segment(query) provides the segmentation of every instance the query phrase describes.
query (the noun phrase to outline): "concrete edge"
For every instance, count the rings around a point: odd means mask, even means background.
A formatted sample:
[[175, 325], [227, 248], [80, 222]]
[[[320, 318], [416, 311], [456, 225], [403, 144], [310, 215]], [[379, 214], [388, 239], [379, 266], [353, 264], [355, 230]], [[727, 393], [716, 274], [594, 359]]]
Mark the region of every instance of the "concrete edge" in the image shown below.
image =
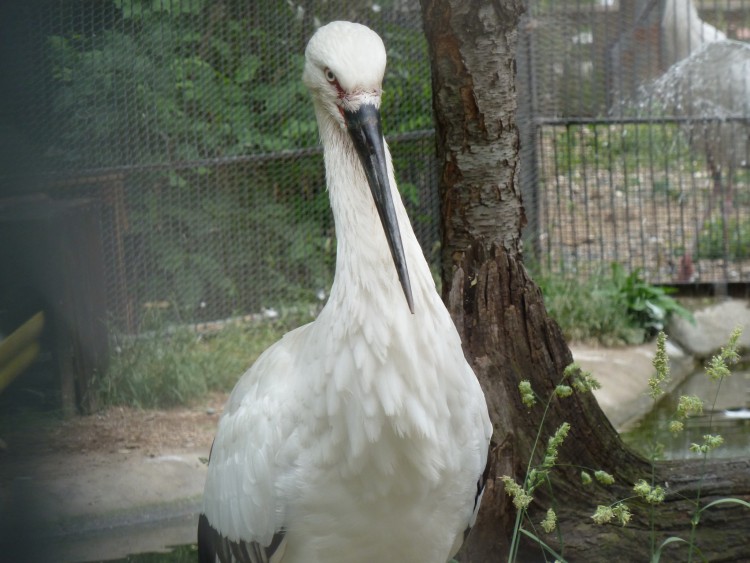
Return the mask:
[[159, 503], [135, 506], [102, 514], [89, 514], [71, 517], [64, 520], [58, 520], [50, 524], [48, 538], [53, 541], [65, 538], [73, 538], [98, 534], [117, 529], [144, 527], [190, 517], [196, 517], [200, 513], [202, 497], [198, 496]]

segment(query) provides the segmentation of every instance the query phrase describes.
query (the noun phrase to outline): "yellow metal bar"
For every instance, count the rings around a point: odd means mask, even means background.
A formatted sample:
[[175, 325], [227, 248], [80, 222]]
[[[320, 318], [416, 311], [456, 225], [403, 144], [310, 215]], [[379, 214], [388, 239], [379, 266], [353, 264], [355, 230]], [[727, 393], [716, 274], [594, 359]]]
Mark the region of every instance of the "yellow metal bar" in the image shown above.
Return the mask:
[[0, 367], [0, 392], [2, 392], [13, 380], [16, 377], [32, 364], [41, 349], [37, 341], [33, 341], [24, 348], [9, 361]]
[[0, 370], [5, 365], [10, 362], [33, 341], [37, 339], [41, 333], [45, 322], [44, 314], [41, 310], [30, 318], [0, 343]]

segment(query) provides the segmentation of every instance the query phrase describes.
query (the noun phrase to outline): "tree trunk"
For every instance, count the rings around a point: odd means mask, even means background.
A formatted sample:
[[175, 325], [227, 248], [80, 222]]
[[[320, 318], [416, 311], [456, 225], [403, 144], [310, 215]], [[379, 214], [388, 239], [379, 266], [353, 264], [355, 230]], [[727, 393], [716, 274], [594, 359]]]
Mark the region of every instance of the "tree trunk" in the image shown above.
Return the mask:
[[[523, 406], [517, 385], [525, 378], [542, 398], [551, 395], [572, 357], [558, 325], [547, 315], [540, 291], [528, 275], [521, 262], [521, 230], [525, 220], [517, 181], [519, 164], [519, 135], [515, 120], [515, 62], [517, 31], [523, 9], [522, 0], [422, 0], [423, 19], [431, 55], [444, 235], [443, 254], [443, 295], [462, 335], [467, 354], [484, 389], [494, 427], [492, 469], [477, 525], [461, 555], [466, 562], [493, 562], [506, 561], [516, 512], [498, 476], [509, 475], [523, 481], [544, 408]], [[542, 445], [564, 420], [572, 425], [553, 474], [551, 491], [541, 486], [529, 511], [533, 522], [540, 522], [550, 505], [556, 508], [561, 535], [537, 532], [569, 561], [647, 561], [651, 552], [651, 520], [648, 506], [630, 500], [633, 517], [627, 527], [594, 524], [590, 517], [597, 506], [633, 496], [632, 485], [639, 479], [651, 480], [652, 465], [626, 448], [590, 393], [575, 393], [569, 398], [553, 401], [542, 428]], [[714, 463], [705, 468], [696, 463], [660, 464], [653, 469], [656, 482], [668, 488], [666, 503], [656, 507], [656, 546], [669, 536], [689, 537], [696, 492], [702, 485], [701, 504], [726, 496], [747, 498], [750, 491], [750, 463], [746, 461]], [[750, 513], [738, 506], [711, 509], [704, 514], [696, 540], [704, 555], [714, 561], [749, 560]], [[580, 471], [584, 468], [591, 472], [600, 468], [615, 476], [615, 486], [581, 485]], [[685, 543], [666, 546], [662, 561], [687, 560]], [[533, 561], [542, 558], [530, 541], [522, 543]]]

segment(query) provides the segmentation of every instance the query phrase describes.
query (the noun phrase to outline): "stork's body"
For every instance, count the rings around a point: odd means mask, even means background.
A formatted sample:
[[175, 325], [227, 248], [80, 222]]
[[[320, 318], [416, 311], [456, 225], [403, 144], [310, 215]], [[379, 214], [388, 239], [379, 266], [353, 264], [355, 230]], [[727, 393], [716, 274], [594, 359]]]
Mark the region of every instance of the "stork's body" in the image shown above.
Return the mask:
[[[201, 560], [273, 561], [282, 563], [405, 562], [443, 563], [458, 550], [478, 508], [491, 430], [483, 393], [462, 352], [459, 336], [437, 292], [428, 267], [395, 187], [392, 165], [377, 124], [380, 146], [369, 149], [370, 138], [352, 139], [371, 124], [379, 104], [386, 53], [378, 36], [363, 26], [336, 21], [319, 30], [308, 45], [304, 79], [312, 94], [324, 149], [328, 185], [338, 241], [336, 272], [329, 300], [316, 321], [292, 331], [265, 352], [237, 384], [222, 415], [211, 456], [199, 532]], [[388, 211], [389, 202], [373, 203], [385, 194], [395, 205]], [[375, 194], [377, 181], [386, 193]]]

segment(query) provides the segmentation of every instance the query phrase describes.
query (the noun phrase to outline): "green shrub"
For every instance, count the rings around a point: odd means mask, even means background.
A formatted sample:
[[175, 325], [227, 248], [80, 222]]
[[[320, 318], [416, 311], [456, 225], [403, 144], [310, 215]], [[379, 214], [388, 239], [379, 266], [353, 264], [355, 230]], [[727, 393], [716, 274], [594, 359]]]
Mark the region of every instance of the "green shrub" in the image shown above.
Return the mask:
[[607, 289], [605, 278], [594, 277], [584, 280], [577, 280], [562, 275], [544, 274], [535, 278], [543, 293], [546, 307], [551, 317], [558, 321], [567, 341], [599, 341], [605, 344], [627, 343], [637, 341], [640, 337], [631, 326], [622, 302], [614, 300], [612, 291]]
[[647, 338], [651, 338], [663, 329], [669, 316], [674, 313], [692, 320], [692, 315], [670, 296], [677, 289], [669, 287], [651, 285], [642, 277], [642, 269], [638, 268], [627, 274], [622, 266], [617, 263], [612, 263], [612, 279], [614, 286], [613, 300], [624, 300], [628, 315], [631, 320], [632, 325], [645, 331]]
[[548, 312], [558, 323], [568, 341], [597, 341], [605, 345], [641, 343], [655, 335], [664, 325], [669, 316], [674, 313], [691, 319], [691, 314], [669, 295], [674, 289], [652, 285], [643, 279], [640, 268], [628, 274], [620, 264], [614, 263], [609, 271], [603, 270], [584, 279], [579, 279], [560, 274], [546, 273], [535, 273], [534, 278], [542, 291]]
[[[291, 312], [282, 314], [279, 318], [228, 324], [219, 330], [201, 332], [194, 328], [161, 326], [160, 330], [150, 331], [138, 337], [119, 338], [108, 369], [99, 382], [99, 395], [102, 405], [128, 405], [140, 408], [161, 408], [187, 404], [198, 399], [211, 391], [230, 391], [240, 377], [262, 352], [288, 331], [312, 319], [311, 314]], [[150, 321], [158, 327], [160, 315], [154, 313]]]

